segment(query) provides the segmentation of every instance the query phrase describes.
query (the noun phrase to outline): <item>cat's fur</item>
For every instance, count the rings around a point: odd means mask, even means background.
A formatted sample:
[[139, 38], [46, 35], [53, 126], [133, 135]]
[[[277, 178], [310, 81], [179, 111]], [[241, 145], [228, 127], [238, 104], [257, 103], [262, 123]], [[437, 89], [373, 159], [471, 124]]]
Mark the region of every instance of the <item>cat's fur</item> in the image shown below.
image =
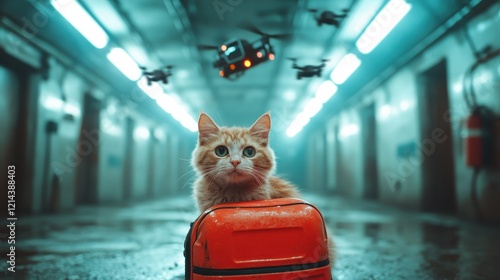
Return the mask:
[[[216, 204], [223, 202], [233, 202], [287, 197], [300, 197], [298, 190], [290, 183], [280, 178], [275, 176], [275, 156], [269, 145], [269, 134], [271, 126], [270, 114], [268, 113], [260, 117], [250, 128], [234, 127], [218, 127], [212, 119], [206, 114], [201, 114], [198, 123], [199, 135], [198, 144], [192, 155], [192, 164], [199, 176], [194, 184], [193, 191], [199, 210], [203, 211]], [[220, 146], [226, 146], [230, 152], [224, 157], [216, 156], [215, 149]], [[254, 147], [256, 152], [255, 156], [248, 158], [242, 152], [247, 147]]]
[[[271, 127], [271, 118], [269, 113], [262, 115], [250, 128], [234, 127], [219, 127], [208, 115], [201, 113], [198, 123], [199, 136], [197, 145], [192, 155], [192, 164], [198, 175], [193, 187], [193, 195], [197, 203], [198, 209], [202, 212], [210, 207], [223, 202], [233, 202], [279, 198], [299, 198], [300, 194], [296, 187], [275, 175], [275, 156], [269, 145], [269, 134]], [[224, 156], [218, 156], [215, 149], [221, 146], [227, 147], [229, 153]], [[256, 152], [254, 156], [250, 157], [245, 156], [243, 152], [246, 147], [254, 147]], [[333, 247], [333, 242], [329, 239], [330, 260], [332, 263], [334, 258]]]

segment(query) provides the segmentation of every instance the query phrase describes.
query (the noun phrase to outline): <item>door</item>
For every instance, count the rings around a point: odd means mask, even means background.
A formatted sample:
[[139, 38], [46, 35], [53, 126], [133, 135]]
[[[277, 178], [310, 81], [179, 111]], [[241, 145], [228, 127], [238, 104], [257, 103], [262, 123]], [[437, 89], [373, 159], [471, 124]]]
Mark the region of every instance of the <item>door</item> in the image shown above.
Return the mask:
[[335, 147], [334, 145], [335, 161], [335, 175], [334, 179], [335, 189], [337, 192], [343, 189], [348, 188], [348, 186], [345, 186], [344, 178], [343, 173], [342, 152], [341, 142], [339, 138], [341, 137], [339, 135], [340, 131], [339, 124], [335, 124], [334, 129], [334, 139]]
[[154, 131], [154, 129], [149, 129], [149, 133], [150, 137], [149, 136], [148, 155], [148, 167], [146, 172], [148, 173], [147, 183], [146, 190], [146, 195], [149, 197], [153, 197], [155, 194], [155, 171], [156, 167], [155, 156], [158, 152], [157, 146], [159, 145], [158, 139], [156, 137]]
[[[20, 88], [19, 77], [11, 70], [0, 65], [0, 127], [2, 131], [0, 134], [0, 170], [2, 170], [4, 176], [6, 176], [8, 171], [13, 176], [12, 178], [15, 186], [20, 187], [17, 183], [19, 172], [21, 168], [18, 161], [15, 156], [16, 148], [16, 143], [18, 131], [19, 122]], [[2, 209], [7, 209], [7, 184], [2, 190], [0, 196]]]
[[12, 177], [8, 179], [13, 179], [15, 188], [15, 196], [8, 197], [8, 185], [7, 176], [1, 185], [3, 190], [0, 195], [2, 209], [7, 209], [7, 199], [14, 200], [16, 213], [30, 213], [34, 211], [33, 178], [35, 165], [34, 164], [36, 123], [37, 101], [37, 90], [36, 86], [39, 77], [35, 74], [35, 70], [12, 58], [2, 53], [2, 63], [0, 63], [0, 126], [1, 130], [0, 137], [0, 168], [6, 177], [9, 170]]
[[[455, 186], [454, 163], [452, 147], [452, 142], [451, 125], [444, 117], [449, 110], [449, 102], [447, 80], [447, 67], [446, 60], [442, 60], [434, 66], [420, 74], [419, 80], [420, 86], [420, 92], [419, 96], [421, 123], [421, 129], [422, 143], [426, 143], [428, 148], [424, 154], [423, 167], [422, 165], [423, 182], [421, 207], [423, 211], [444, 212], [455, 212]], [[436, 135], [441, 136], [436, 139]]]
[[[76, 198], [76, 203], [81, 204], [96, 204], [98, 199], [97, 186], [98, 167], [99, 155], [99, 147], [95, 144], [99, 142], [99, 122], [100, 118], [101, 102], [89, 94], [85, 94], [84, 97], [83, 116], [80, 136], [77, 148], [78, 157], [80, 155], [81, 162], [78, 168]], [[87, 135], [92, 135], [96, 138], [91, 142]]]
[[134, 132], [134, 122], [132, 118], [128, 117], [126, 120], [126, 124], [125, 141], [126, 141], [124, 155], [124, 168], [123, 179], [124, 177], [123, 184], [123, 200], [126, 201], [130, 199], [132, 194], [132, 183], [133, 175], [132, 177], [133, 166], [134, 144], [134, 140], [133, 136]]
[[364, 199], [378, 199], [378, 178], [377, 155], [376, 127], [375, 108], [374, 103], [363, 108], [361, 112], [362, 129], [361, 129], [363, 145], [363, 154], [364, 158], [363, 163], [363, 180], [364, 184], [363, 195]]

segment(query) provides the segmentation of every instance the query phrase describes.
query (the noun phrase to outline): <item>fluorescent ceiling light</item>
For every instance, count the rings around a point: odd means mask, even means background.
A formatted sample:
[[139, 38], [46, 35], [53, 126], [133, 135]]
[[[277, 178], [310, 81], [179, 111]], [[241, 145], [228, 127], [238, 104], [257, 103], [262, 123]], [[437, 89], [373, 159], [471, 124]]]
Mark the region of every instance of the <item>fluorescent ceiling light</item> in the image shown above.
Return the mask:
[[198, 130], [198, 125], [196, 121], [189, 115], [182, 104], [175, 98], [169, 94], [160, 94], [156, 99], [157, 104], [166, 112], [168, 113], [182, 125], [190, 131], [195, 132]]
[[295, 124], [299, 127], [303, 127], [309, 123], [310, 119], [310, 117], [306, 114], [303, 112], [298, 114], [295, 120]]
[[294, 120], [290, 125], [286, 132], [287, 136], [292, 137], [293, 137], [302, 130], [305, 125], [307, 125], [310, 120], [309, 116], [306, 113], [302, 112], [298, 114]]
[[295, 136], [295, 135], [303, 129], [301, 127], [299, 128], [295, 126], [293, 126], [291, 125], [287, 130], [286, 132], [287, 136], [291, 138]]
[[113, 48], [107, 55], [108, 60], [110, 60], [115, 66], [118, 69], [129, 79], [135, 81], [140, 78], [142, 74], [140, 69], [135, 61], [129, 56], [127, 52], [120, 48]]
[[298, 125], [294, 122], [292, 122], [292, 123], [289, 127], [286, 132], [287, 136], [291, 138], [293, 137], [301, 131], [303, 127]]
[[294, 120], [287, 129], [286, 133], [289, 137], [293, 137], [302, 130], [304, 126], [308, 124], [311, 118], [315, 116], [322, 108], [324, 103], [326, 103], [337, 90], [338, 87], [331, 81], [327, 80], [322, 83], [318, 89], [316, 93], [314, 98], [310, 99], [306, 104], [302, 112], [298, 114]]
[[382, 9], [368, 26], [356, 42], [356, 46], [359, 51], [364, 54], [370, 53], [391, 31], [405, 16], [410, 10], [412, 6], [404, 0], [390, 0]]
[[196, 132], [198, 129], [198, 123], [186, 112], [182, 112], [182, 114], [174, 115], [173, 115], [175, 119], [179, 121], [183, 126], [192, 132]]
[[341, 59], [332, 72], [330, 76], [331, 80], [336, 84], [339, 85], [345, 82], [356, 70], [361, 64], [361, 60], [354, 54], [350, 53], [348, 53]]
[[322, 108], [322, 102], [320, 101], [316, 98], [311, 98], [305, 106], [303, 111], [305, 115], [309, 117], [310, 118], [314, 117]]
[[319, 100], [323, 104], [327, 102], [336, 92], [338, 88], [334, 83], [329, 80], [325, 80], [319, 87], [315, 95], [315, 98]]
[[319, 87], [316, 93], [314, 98], [310, 99], [306, 104], [302, 112], [298, 114], [294, 120], [287, 129], [286, 133], [289, 137], [293, 137], [303, 129], [303, 127], [309, 123], [310, 119], [314, 117], [322, 108], [324, 103], [325, 103], [334, 95], [338, 88], [333, 82], [327, 80], [322, 83]]
[[99, 49], [103, 48], [109, 43], [109, 38], [105, 31], [102, 28], [78, 2], [74, 0], [51, 0], [52, 5], [64, 18], [94, 46]]
[[175, 100], [168, 94], [161, 94], [156, 100], [157, 104], [166, 112], [170, 114], [173, 110], [173, 108], [176, 104], [175, 105]]

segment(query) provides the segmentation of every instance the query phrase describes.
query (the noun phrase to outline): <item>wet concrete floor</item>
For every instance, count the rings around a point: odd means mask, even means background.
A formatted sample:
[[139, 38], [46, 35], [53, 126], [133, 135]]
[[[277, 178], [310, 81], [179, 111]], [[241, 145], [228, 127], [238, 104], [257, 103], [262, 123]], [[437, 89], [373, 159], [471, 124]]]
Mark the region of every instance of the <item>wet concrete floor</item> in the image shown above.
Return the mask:
[[[152, 201], [123, 206], [80, 207], [70, 213], [19, 218], [16, 229], [16, 273], [7, 272], [8, 264], [4, 261], [0, 262], [0, 279], [184, 279], [183, 241], [190, 224], [197, 216], [192, 199], [186, 196]], [[333, 234], [337, 247], [338, 258], [333, 271], [334, 279], [500, 279], [500, 227], [480, 225], [452, 217], [406, 211], [378, 204], [348, 200], [331, 196], [306, 195], [305, 199], [317, 205], [321, 210]], [[4, 236], [6, 231], [2, 229], [3, 238], [0, 246], [3, 261], [8, 251]]]

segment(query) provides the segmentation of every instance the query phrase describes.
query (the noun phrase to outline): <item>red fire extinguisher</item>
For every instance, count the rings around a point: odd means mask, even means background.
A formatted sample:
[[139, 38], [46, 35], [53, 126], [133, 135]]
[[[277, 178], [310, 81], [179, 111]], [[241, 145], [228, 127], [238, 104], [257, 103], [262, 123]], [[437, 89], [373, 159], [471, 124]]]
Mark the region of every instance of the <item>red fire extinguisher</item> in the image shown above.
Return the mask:
[[483, 151], [484, 147], [483, 138], [483, 123], [480, 113], [474, 112], [466, 119], [465, 142], [465, 157], [467, 166], [472, 167], [480, 167], [484, 164]]
[[490, 165], [493, 159], [492, 121], [494, 117], [493, 112], [488, 108], [484, 106], [476, 106], [466, 120], [465, 126], [465, 153], [466, 165], [470, 167], [477, 168], [485, 167]]

